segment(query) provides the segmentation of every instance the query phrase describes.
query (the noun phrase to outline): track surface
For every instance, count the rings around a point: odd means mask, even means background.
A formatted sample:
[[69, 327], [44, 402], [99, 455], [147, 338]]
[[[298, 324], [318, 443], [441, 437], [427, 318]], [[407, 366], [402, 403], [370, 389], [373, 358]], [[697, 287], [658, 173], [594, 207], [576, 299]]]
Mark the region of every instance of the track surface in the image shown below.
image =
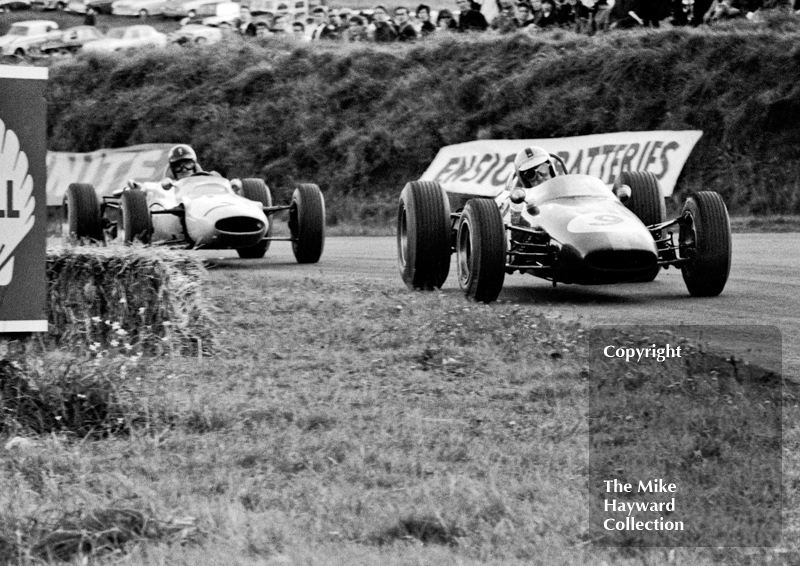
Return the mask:
[[[531, 306], [548, 316], [580, 321], [587, 327], [601, 324], [702, 325], [774, 325], [781, 331], [783, 343], [783, 369], [787, 378], [800, 382], [800, 237], [796, 234], [734, 234], [733, 266], [727, 286], [718, 298], [693, 298], [688, 295], [679, 270], [671, 269], [661, 272], [654, 283], [590, 287], [562, 284], [555, 288], [548, 282], [525, 275], [507, 276], [499, 301]], [[397, 271], [395, 239], [390, 237], [352, 238], [328, 238], [320, 264], [298, 266], [287, 243], [275, 241], [264, 260], [239, 260], [234, 251], [210, 251], [200, 252], [222, 271], [261, 269], [271, 277], [302, 280], [307, 277], [323, 277], [331, 281], [382, 281], [402, 292], [405, 288]], [[777, 341], [754, 329], [739, 328], [734, 330], [717, 329], [716, 336], [733, 352], [776, 370]], [[442, 290], [447, 294], [460, 295], [453, 262], [450, 276]]]

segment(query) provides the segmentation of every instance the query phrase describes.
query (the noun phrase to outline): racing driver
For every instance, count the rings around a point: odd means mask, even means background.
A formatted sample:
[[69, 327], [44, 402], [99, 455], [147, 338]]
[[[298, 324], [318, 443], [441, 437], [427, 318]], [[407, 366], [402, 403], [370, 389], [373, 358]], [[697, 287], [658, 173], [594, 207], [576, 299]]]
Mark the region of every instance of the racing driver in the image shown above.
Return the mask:
[[517, 154], [514, 163], [518, 178], [523, 187], [530, 188], [535, 186], [551, 178], [555, 175], [555, 169], [551, 161], [550, 156], [545, 150], [537, 146], [531, 146], [524, 149]]
[[175, 179], [178, 180], [188, 177], [203, 170], [197, 162], [196, 152], [188, 145], [182, 144], [171, 148], [168, 155], [168, 159], [170, 170]]

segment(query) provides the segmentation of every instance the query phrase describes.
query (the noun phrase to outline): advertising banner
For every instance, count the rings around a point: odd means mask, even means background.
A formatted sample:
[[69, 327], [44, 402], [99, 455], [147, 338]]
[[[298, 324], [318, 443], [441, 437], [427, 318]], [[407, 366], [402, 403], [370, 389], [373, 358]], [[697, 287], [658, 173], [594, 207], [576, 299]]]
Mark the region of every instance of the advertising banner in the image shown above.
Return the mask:
[[93, 185], [99, 195], [111, 195], [114, 191], [122, 188], [128, 179], [134, 179], [138, 181], [150, 181], [162, 179], [165, 175], [168, 163], [167, 157], [168, 151], [174, 144], [145, 144], [117, 149], [106, 149], [88, 153], [48, 152], [47, 159], [48, 180], [47, 185], [47, 206], [61, 206], [68, 186], [73, 183], [87, 183]]
[[540, 146], [552, 154], [557, 154], [564, 159], [569, 173], [580, 173], [598, 177], [610, 185], [622, 171], [650, 171], [657, 176], [665, 197], [672, 195], [680, 173], [693, 148], [702, 135], [701, 131], [676, 131], [622, 132], [564, 138], [513, 140], [480, 140], [443, 147], [420, 179], [439, 182], [448, 190], [478, 194], [499, 193], [514, 168], [514, 158], [519, 151], [531, 145]]
[[47, 332], [47, 318], [45, 312], [46, 290], [46, 193], [46, 111], [45, 90], [49, 71], [45, 68], [0, 65], [0, 333], [21, 332]]

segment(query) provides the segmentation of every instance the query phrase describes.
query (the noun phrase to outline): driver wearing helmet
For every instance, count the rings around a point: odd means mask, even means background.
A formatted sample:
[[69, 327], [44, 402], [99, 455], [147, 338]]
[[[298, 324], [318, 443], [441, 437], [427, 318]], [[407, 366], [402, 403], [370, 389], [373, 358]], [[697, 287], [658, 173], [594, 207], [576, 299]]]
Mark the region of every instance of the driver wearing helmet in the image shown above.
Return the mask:
[[203, 170], [197, 162], [196, 152], [188, 145], [182, 144], [171, 148], [168, 155], [169, 167], [173, 177], [178, 180], [188, 177]]
[[548, 152], [541, 148], [536, 146], [531, 146], [524, 149], [517, 154], [514, 162], [517, 175], [521, 186], [525, 188], [531, 188], [555, 176], [555, 169]]

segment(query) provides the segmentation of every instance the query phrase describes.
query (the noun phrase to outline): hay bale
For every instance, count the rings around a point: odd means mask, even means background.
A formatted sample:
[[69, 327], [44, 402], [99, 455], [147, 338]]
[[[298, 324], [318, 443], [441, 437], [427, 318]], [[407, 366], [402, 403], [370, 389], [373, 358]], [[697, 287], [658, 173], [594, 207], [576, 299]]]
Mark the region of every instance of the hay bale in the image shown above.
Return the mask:
[[105, 247], [87, 246], [49, 248], [47, 254], [48, 314], [49, 338], [59, 344], [94, 346], [98, 344], [105, 347], [119, 345], [136, 348], [151, 354], [168, 353], [193, 354], [199, 352], [212, 353], [214, 344], [214, 325], [210, 307], [201, 296], [201, 284], [207, 274], [198, 256], [179, 251], [151, 247], [110, 245]]

